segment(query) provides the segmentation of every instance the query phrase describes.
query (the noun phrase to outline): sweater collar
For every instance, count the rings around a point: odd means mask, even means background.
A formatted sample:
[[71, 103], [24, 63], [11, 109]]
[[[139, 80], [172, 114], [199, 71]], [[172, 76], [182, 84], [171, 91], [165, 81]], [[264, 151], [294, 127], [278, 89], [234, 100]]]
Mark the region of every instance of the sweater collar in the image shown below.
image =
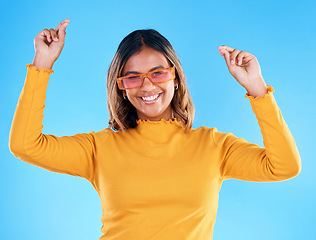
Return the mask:
[[156, 125], [172, 124], [179, 125], [179, 123], [182, 127], [182, 124], [175, 118], [171, 118], [173, 119], [165, 120], [163, 117], [162, 119], [158, 121], [144, 120], [140, 119], [136, 120], [137, 125], [150, 124], [154, 125], [158, 126]]
[[178, 134], [182, 134], [185, 133], [185, 128], [183, 124], [179, 122], [176, 118], [174, 118], [169, 120], [161, 119], [160, 121], [140, 120], [140, 119], [135, 122], [137, 122], [137, 126], [135, 127], [135, 131], [141, 135], [142, 137], [152, 141], [162, 143], [166, 143], [173, 137]]

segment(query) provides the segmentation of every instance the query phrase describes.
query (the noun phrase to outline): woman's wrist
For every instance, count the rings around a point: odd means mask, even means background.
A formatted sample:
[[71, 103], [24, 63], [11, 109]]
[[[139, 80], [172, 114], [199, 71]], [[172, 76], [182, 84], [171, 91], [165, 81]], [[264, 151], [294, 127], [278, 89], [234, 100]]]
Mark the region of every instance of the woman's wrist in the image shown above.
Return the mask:
[[39, 55], [35, 54], [32, 64], [34, 66], [38, 69], [38, 70], [42, 68], [47, 69], [52, 69], [52, 67], [54, 63], [55, 62], [42, 55]]
[[268, 92], [266, 83], [262, 77], [261, 77], [255, 81], [252, 82], [254, 82], [253, 86], [246, 88], [248, 95], [255, 97], [262, 97]]

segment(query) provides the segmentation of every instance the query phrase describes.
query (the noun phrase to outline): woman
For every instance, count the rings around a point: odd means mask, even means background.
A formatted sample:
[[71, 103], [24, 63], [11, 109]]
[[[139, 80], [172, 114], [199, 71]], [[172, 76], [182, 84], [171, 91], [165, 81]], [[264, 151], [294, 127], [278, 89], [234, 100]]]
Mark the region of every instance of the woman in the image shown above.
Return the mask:
[[273, 88], [265, 83], [257, 60], [252, 54], [225, 46], [219, 46], [219, 52], [224, 58], [231, 74], [247, 91], [246, 97], [249, 99], [262, 131], [265, 148], [248, 142], [229, 133], [218, 132], [216, 128], [205, 128], [192, 129], [194, 107], [186, 85], [182, 67], [170, 43], [156, 31], [152, 30], [135, 31], [123, 39], [111, 64], [108, 74], [108, 106], [110, 115], [109, 128], [100, 131], [61, 137], [42, 134], [42, 122], [46, 89], [53, 64], [59, 56], [63, 48], [66, 28], [69, 23], [67, 18], [58, 25], [56, 29], [43, 30], [35, 38], [35, 55], [32, 65], [27, 65], [28, 70], [24, 87], [17, 106], [10, 134], [10, 149], [15, 156], [27, 162], [52, 171], [84, 177], [92, 184], [100, 196], [103, 214], [101, 219], [103, 223], [101, 239], [173, 239], [212, 239], [213, 231], [218, 203], [218, 194], [223, 180], [232, 178], [249, 181], [280, 181], [295, 177], [300, 171], [301, 165], [300, 158], [295, 142], [284, 120], [272, 94]]

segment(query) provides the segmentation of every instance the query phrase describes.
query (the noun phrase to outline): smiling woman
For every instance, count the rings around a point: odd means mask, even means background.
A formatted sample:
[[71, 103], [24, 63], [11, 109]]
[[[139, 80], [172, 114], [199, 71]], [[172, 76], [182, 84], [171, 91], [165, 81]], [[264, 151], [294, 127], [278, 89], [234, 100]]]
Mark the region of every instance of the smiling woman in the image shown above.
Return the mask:
[[108, 106], [110, 114], [109, 127], [100, 131], [59, 137], [42, 133], [42, 124], [46, 90], [53, 65], [63, 48], [65, 36], [65, 30], [69, 23], [68, 18], [53, 29], [41, 31], [35, 38], [35, 55], [32, 65], [28, 64], [27, 76], [16, 110], [11, 129], [9, 143], [11, 152], [18, 158], [51, 171], [83, 177], [92, 184], [100, 196], [103, 213], [101, 220], [103, 224], [101, 239], [126, 240], [135, 239], [139, 240], [162, 239], [211, 240], [217, 212], [219, 191], [224, 180], [231, 179], [262, 182], [286, 180], [299, 174], [301, 167], [300, 157], [294, 140], [285, 122], [273, 96], [274, 89], [264, 82], [258, 61], [252, 54], [225, 46], [219, 46], [219, 52], [223, 57], [231, 74], [247, 91], [246, 95], [256, 116], [263, 135], [264, 148], [228, 133], [218, 132], [216, 128], [203, 127], [196, 129], [192, 128], [194, 109], [186, 84], [183, 70], [181, 64], [170, 43], [155, 30], [138, 30], [130, 34], [121, 42], [109, 68], [107, 85], [108, 95]]
[[[108, 107], [110, 116], [109, 125], [117, 130], [121, 129], [125, 130], [131, 127], [136, 127], [136, 119], [149, 120], [159, 120], [163, 118], [168, 120], [174, 117], [180, 122], [184, 124], [187, 130], [192, 127], [194, 114], [194, 106], [187, 87], [182, 66], [172, 46], [168, 40], [155, 30], [150, 29], [148, 30], [137, 30], [131, 33], [122, 40], [109, 68], [107, 88], [108, 94]], [[162, 81], [148, 74], [141, 78], [142, 85], [137, 88], [127, 88], [122, 91], [118, 88], [125, 89], [120, 84], [124, 81], [124, 77], [133, 74], [145, 73], [158, 69], [174, 67], [175, 71], [174, 76], [172, 71], [166, 74]]]

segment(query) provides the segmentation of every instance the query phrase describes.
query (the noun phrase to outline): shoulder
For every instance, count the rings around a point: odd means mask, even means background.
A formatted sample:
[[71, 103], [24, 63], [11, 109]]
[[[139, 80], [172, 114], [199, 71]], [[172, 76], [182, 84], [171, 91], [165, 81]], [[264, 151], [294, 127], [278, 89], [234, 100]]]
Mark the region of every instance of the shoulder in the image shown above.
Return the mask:
[[190, 136], [196, 138], [200, 141], [213, 141], [214, 137], [214, 133], [215, 135], [218, 131], [216, 127], [211, 128], [203, 126], [200, 127], [196, 129], [191, 129], [189, 133]]
[[126, 137], [128, 135], [133, 135], [134, 133], [134, 129], [122, 130], [116, 131], [110, 128], [105, 128], [100, 131], [96, 132], [92, 131], [90, 133], [94, 135], [94, 136], [100, 140], [104, 140], [117, 139]]
[[192, 134], [202, 135], [213, 134], [219, 131], [218, 130], [216, 127], [208, 128], [210, 127], [200, 126], [202, 127], [198, 127], [197, 129], [193, 129], [193, 127], [190, 132]]
[[196, 129], [192, 129], [192, 134], [198, 136], [199, 139], [204, 141], [206, 140], [210, 141], [219, 147], [223, 145], [228, 139], [237, 138], [230, 132], [226, 132], [228, 133], [217, 131], [219, 130], [215, 127], [210, 128], [202, 126]]
[[118, 133], [113, 130], [109, 128], [104, 128], [106, 129], [103, 129], [99, 131], [95, 132], [96, 131], [90, 131], [89, 134], [92, 135], [95, 140], [95, 141], [100, 142], [104, 142], [110, 139], [111, 138], [112, 138]]

